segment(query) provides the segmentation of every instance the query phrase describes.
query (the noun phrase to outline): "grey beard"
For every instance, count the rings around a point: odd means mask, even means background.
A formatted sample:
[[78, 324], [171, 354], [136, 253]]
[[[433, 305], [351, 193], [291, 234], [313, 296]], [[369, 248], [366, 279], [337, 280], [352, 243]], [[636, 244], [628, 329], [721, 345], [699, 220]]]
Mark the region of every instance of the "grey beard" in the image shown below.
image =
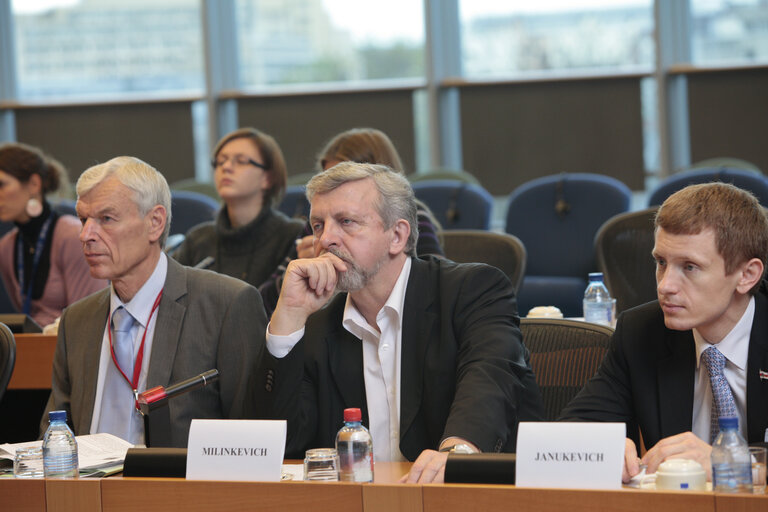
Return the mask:
[[327, 250], [344, 261], [348, 268], [346, 272], [339, 272], [336, 287], [337, 291], [347, 292], [356, 291], [364, 288], [376, 275], [383, 264], [383, 260], [378, 261], [372, 269], [368, 270], [362, 268], [351, 260], [351, 256], [335, 248], [331, 248]]

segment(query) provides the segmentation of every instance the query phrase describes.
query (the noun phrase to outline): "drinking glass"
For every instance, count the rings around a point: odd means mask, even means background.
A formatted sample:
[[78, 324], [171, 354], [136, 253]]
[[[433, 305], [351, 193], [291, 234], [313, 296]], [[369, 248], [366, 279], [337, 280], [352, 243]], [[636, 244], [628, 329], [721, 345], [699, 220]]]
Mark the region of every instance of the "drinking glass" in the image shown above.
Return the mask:
[[317, 448], [306, 451], [304, 462], [304, 479], [314, 481], [338, 481], [339, 477], [338, 469], [339, 467], [339, 459], [336, 449], [332, 448]]
[[42, 447], [33, 447], [31, 448], [20, 448], [16, 450], [14, 461], [14, 476], [17, 478], [44, 478], [43, 459]]
[[752, 464], [753, 493], [761, 494], [765, 493], [766, 485], [766, 461], [768, 453], [765, 447], [750, 447], [749, 450], [751, 456]]

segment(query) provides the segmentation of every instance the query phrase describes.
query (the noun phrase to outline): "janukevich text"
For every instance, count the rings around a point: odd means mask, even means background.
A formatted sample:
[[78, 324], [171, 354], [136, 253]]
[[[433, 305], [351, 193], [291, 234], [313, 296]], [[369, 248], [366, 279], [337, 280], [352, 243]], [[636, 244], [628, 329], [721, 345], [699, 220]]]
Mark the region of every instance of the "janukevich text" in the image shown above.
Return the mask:
[[537, 452], [534, 461], [543, 462], [547, 461], [570, 462], [604, 462], [604, 454], [601, 452]]

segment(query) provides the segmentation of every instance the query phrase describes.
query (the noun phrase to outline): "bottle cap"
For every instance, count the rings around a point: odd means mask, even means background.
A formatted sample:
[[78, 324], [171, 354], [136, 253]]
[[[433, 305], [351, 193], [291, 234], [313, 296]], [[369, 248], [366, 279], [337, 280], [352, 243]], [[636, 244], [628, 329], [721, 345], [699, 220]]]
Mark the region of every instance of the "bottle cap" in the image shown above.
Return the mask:
[[66, 421], [67, 415], [66, 411], [64, 410], [57, 410], [55, 411], [50, 411], [49, 414], [49, 421], [55, 421], [59, 420], [62, 421]]
[[719, 425], [720, 429], [738, 429], [738, 417], [728, 417], [724, 416], [719, 418]]
[[602, 281], [603, 279], [603, 273], [601, 272], [591, 272], [593, 273], [589, 273], [589, 282]]
[[344, 410], [344, 422], [360, 422], [362, 418], [361, 414], [361, 410], [358, 408], [348, 408]]

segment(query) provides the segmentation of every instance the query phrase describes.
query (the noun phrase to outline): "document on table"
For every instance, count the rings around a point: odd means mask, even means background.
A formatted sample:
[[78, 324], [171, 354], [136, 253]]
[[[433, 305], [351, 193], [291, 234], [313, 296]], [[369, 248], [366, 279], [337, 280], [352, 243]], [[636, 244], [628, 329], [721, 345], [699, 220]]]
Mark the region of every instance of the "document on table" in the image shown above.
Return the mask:
[[[102, 477], [122, 471], [123, 464], [127, 450], [133, 447], [131, 443], [107, 433], [77, 436], [80, 477]], [[29, 442], [0, 445], [0, 471], [8, 471], [9, 467], [12, 475], [13, 460], [17, 448], [34, 447], [42, 447], [42, 441]]]

